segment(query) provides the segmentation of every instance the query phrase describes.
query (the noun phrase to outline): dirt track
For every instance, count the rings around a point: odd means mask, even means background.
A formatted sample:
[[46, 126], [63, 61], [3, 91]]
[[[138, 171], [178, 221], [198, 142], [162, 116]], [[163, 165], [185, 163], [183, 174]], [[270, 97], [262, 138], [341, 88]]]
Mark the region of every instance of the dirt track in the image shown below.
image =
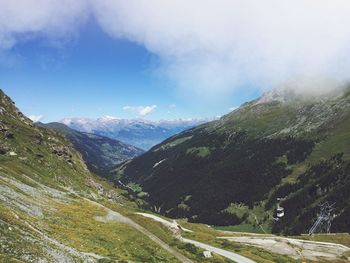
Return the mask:
[[256, 262], [252, 260], [240, 255], [233, 252], [222, 249], [212, 246], [208, 245], [204, 243], [184, 238], [174, 232], [174, 228], [176, 228], [179, 234], [181, 228], [182, 231], [192, 232], [193, 231], [183, 228], [184, 227], [179, 228], [179, 225], [175, 222], [177, 221], [170, 222], [158, 216], [146, 213], [136, 213], [138, 214], [152, 219], [161, 223], [167, 227], [173, 232], [175, 236], [183, 242], [188, 243], [190, 243], [200, 248], [217, 254], [239, 263], [256, 263]]
[[277, 254], [287, 255], [293, 258], [297, 259], [312, 260], [316, 260], [320, 258], [331, 261], [335, 260], [340, 257], [345, 253], [350, 251], [350, 248], [343, 245], [339, 244], [324, 242], [319, 242], [288, 238], [272, 236], [267, 236], [260, 235], [256, 236], [232, 237], [220, 237], [230, 241], [237, 242], [262, 248]]
[[101, 204], [98, 203], [87, 199], [86, 200], [93, 203], [98, 207], [102, 207], [107, 211], [107, 215], [104, 217], [96, 217], [95, 219], [99, 221], [105, 222], [110, 221], [115, 221], [125, 223], [130, 225], [136, 229], [156, 243], [162, 248], [179, 260], [180, 262], [187, 263], [193, 263], [192, 261], [171, 247], [156, 236], [146, 229], [129, 218], [119, 213], [101, 205]]

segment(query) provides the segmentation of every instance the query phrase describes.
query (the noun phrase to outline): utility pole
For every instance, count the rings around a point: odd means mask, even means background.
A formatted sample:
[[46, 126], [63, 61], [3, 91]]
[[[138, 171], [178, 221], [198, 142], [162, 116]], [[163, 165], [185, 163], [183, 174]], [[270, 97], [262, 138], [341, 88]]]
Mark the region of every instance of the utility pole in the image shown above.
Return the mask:
[[334, 214], [331, 212], [333, 212], [335, 208], [334, 207], [335, 203], [334, 203], [330, 205], [327, 201], [320, 206], [320, 212], [317, 219], [309, 231], [309, 235], [312, 235], [316, 233], [330, 233], [331, 224], [333, 219], [334, 219]]

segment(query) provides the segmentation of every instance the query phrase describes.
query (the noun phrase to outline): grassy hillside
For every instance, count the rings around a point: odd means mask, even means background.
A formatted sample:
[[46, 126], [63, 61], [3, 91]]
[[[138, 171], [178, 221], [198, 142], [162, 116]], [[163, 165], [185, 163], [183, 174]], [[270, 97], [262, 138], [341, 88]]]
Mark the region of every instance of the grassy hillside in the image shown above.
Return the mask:
[[[175, 217], [186, 217], [195, 222], [201, 222], [217, 225], [264, 225], [267, 230], [271, 229], [278, 232], [295, 233], [305, 232], [316, 217], [317, 205], [324, 200], [333, 201], [343, 198], [336, 206], [337, 217], [334, 223], [334, 231], [350, 231], [345, 219], [349, 209], [350, 197], [341, 189], [346, 188], [349, 177], [350, 132], [349, 128], [350, 108], [350, 91], [346, 90], [325, 96], [312, 98], [304, 98], [288, 93], [267, 94], [258, 99], [243, 105], [238, 109], [216, 121], [191, 129], [173, 137], [154, 147], [147, 153], [129, 162], [122, 164], [115, 172], [115, 179], [127, 183], [131, 182], [138, 185], [140, 190], [149, 194], [148, 201], [165, 215]], [[288, 212], [285, 222], [277, 226], [272, 219], [277, 197], [285, 197], [283, 204]], [[288, 205], [298, 198], [303, 199], [296, 210]], [[318, 194], [309, 191], [309, 187], [319, 187]], [[337, 168], [332, 166], [335, 158]], [[239, 205], [241, 209], [231, 209]], [[339, 172], [339, 176], [334, 175]]]
[[[141, 211], [136, 204], [141, 202], [132, 192], [134, 202], [129, 200], [130, 193], [115, 187], [109, 182], [97, 177], [90, 173], [81, 157], [64, 136], [52, 130], [36, 126], [19, 111], [8, 97], [0, 91], [0, 225], [0, 262], [173, 262], [182, 262], [184, 257], [193, 262], [222, 263], [231, 261], [215, 254], [210, 258], [204, 258], [203, 251], [191, 244], [181, 242], [174, 233], [174, 229], [168, 228], [160, 223], [135, 213]], [[203, 225], [191, 224], [181, 220], [181, 224], [193, 230], [191, 233], [183, 233], [185, 237], [208, 243], [245, 256], [259, 262], [299, 262], [285, 255], [278, 255], [264, 250], [233, 242], [226, 242], [216, 238], [226, 234]], [[198, 154], [203, 157], [208, 155], [208, 151], [201, 148], [190, 152], [190, 154]], [[244, 206], [231, 206], [229, 212], [236, 210], [244, 214]], [[336, 235], [333, 240], [346, 243], [347, 237]], [[142, 189], [134, 183], [134, 189]], [[254, 210], [257, 214], [262, 208], [260, 208]]]
[[[173, 254], [179, 253], [184, 254], [195, 262], [199, 262], [201, 258], [201, 251], [195, 254], [165, 242], [160, 246], [161, 241], [155, 242], [156, 237], [150, 232], [135, 223], [125, 216], [133, 215], [138, 209], [136, 203], [129, 201], [127, 192], [123, 190], [113, 187], [111, 183], [101, 180], [90, 173], [80, 155], [71, 145], [63, 135], [52, 130], [36, 126], [17, 109], [9, 97], [0, 90], [0, 262], [160, 262], [180, 262]], [[166, 238], [173, 240], [172, 234]], [[217, 262], [226, 262], [217, 258]], [[214, 262], [209, 259], [203, 262]], [[167, 251], [163, 246], [169, 246]]]
[[118, 164], [126, 160], [131, 159], [143, 153], [144, 151], [131, 145], [126, 144], [116, 140], [93, 134], [76, 131], [61, 123], [51, 123], [45, 124], [39, 123], [35, 125], [52, 129], [60, 132], [68, 138], [76, 150], [80, 152], [90, 171], [104, 177], [108, 177], [110, 170]]

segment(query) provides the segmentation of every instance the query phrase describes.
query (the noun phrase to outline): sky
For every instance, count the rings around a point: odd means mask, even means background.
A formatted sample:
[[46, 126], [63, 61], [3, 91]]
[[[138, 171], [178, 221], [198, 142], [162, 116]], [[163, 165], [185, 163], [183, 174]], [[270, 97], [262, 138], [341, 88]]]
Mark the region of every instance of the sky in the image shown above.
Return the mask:
[[37, 38], [17, 44], [8, 54], [11, 63], [0, 66], [0, 88], [13, 98], [19, 108], [28, 116], [32, 116], [35, 120], [50, 121], [58, 121], [66, 117], [79, 117], [98, 118], [104, 116], [114, 116], [120, 118], [143, 118], [155, 120], [162, 119], [193, 118], [211, 117], [225, 114], [232, 107], [255, 96], [255, 94], [244, 94], [226, 99], [212, 101], [190, 98], [184, 93], [178, 92], [172, 83], [157, 73], [156, 65], [158, 58], [141, 45], [124, 39], [115, 39], [108, 36], [93, 19], [81, 28], [78, 36], [63, 45], [58, 47], [48, 42], [47, 38]]
[[215, 1], [185, 0], [170, 1], [162, 0], [0, 0], [0, 86], [16, 103], [25, 114], [36, 120], [57, 121], [67, 117], [83, 117], [96, 118], [104, 116], [113, 116], [121, 118], [145, 118], [150, 120], [219, 116], [227, 113], [239, 105], [260, 95], [267, 90], [279, 87], [287, 87], [306, 94], [326, 92], [350, 79], [350, 17], [348, 13], [350, 2], [346, 0], [219, 0]]

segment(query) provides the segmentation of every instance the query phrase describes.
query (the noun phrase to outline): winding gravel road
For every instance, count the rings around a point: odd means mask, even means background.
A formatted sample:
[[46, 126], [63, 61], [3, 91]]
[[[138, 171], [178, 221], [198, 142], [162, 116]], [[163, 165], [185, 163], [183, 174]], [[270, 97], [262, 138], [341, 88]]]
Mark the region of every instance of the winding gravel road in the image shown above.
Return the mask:
[[179, 260], [180, 262], [187, 263], [193, 263], [193, 261], [192, 261], [171, 247], [156, 236], [152, 233], [146, 229], [129, 218], [100, 204], [91, 200], [84, 198], [86, 200], [96, 205], [96, 206], [104, 208], [107, 212], [107, 215], [104, 217], [99, 216], [95, 218], [97, 221], [106, 222], [111, 221], [115, 221], [125, 223], [130, 225], [149, 238], [157, 244], [162, 248]]
[[310, 260], [317, 261], [321, 258], [328, 261], [333, 262], [342, 257], [346, 257], [345, 255], [350, 252], [350, 248], [343, 245], [329, 242], [322, 242], [303, 240], [299, 239], [282, 237], [272, 236], [266, 236], [258, 235], [256, 236], [228, 237], [220, 237], [221, 239], [225, 239], [230, 241], [237, 242], [258, 247], [272, 252], [278, 254], [286, 255], [296, 259], [308, 261]]
[[[230, 251], [229, 251], [205, 244], [205, 243], [200, 242], [184, 238], [178, 235], [176, 235], [177, 238], [183, 242], [192, 244], [202, 249], [215, 253], [231, 260], [238, 263], [256, 263], [256, 262], [250, 259]], [[177, 226], [179, 225], [174, 220], [173, 223], [172, 223], [164, 219], [152, 214], [144, 213], [137, 213], [137, 214], [150, 218], [163, 224], [170, 229], [174, 227], [174, 222], [176, 227]], [[185, 231], [193, 231], [181, 227], [180, 229], [184, 230]]]
[[196, 241], [184, 238], [181, 238], [182, 241], [188, 243], [190, 243], [198, 247], [203, 249], [217, 254], [227, 258], [234, 261], [238, 263], [256, 263], [256, 262], [252, 260], [238, 254], [225, 250], [215, 247]]

